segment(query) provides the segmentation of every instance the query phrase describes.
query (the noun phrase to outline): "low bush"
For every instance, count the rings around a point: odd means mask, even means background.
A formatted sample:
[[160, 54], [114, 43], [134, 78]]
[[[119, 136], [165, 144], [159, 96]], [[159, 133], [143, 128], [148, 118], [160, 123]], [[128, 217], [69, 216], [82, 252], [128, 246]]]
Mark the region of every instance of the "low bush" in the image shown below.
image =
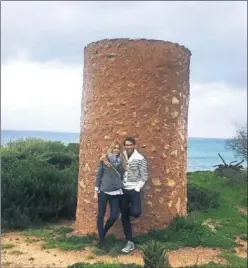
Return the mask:
[[[1, 226], [2, 230], [15, 228], [20, 229], [26, 228], [47, 221], [55, 220], [59, 218], [74, 219], [75, 215], [77, 198], [77, 174], [78, 170], [77, 166], [77, 156], [68, 150], [67, 146], [57, 142], [48, 142], [36, 139], [29, 139], [12, 142], [1, 148], [1, 186], [2, 190], [1, 201]], [[44, 151], [48, 149], [52, 151]]]
[[220, 195], [219, 193], [212, 190], [206, 189], [201, 187], [194, 184], [188, 183], [187, 188], [187, 196], [188, 200], [187, 207], [188, 213], [189, 213], [193, 211], [206, 211], [209, 209], [214, 208], [218, 208], [220, 205]]
[[67, 146], [68, 151], [72, 152], [73, 153], [77, 156], [79, 155], [79, 143], [69, 143]]
[[59, 169], [64, 169], [71, 166], [74, 160], [75, 161], [76, 161], [76, 157], [72, 155], [67, 153], [49, 152], [41, 155], [40, 158], [41, 160], [45, 160], [48, 163], [53, 165]]
[[10, 151], [14, 151], [26, 154], [35, 156], [36, 155], [40, 155], [44, 153], [51, 152], [67, 152], [68, 150], [67, 146], [65, 146], [62, 142], [54, 141], [46, 141], [41, 139], [35, 138], [29, 138], [25, 139], [20, 139], [13, 141], [8, 142], [4, 148]]

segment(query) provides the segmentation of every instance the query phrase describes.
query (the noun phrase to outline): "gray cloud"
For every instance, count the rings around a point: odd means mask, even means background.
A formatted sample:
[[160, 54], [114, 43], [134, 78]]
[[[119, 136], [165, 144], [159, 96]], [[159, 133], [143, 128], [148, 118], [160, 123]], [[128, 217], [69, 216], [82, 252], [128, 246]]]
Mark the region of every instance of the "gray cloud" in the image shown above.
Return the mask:
[[[175, 2], [161, 1], [157, 2], [139, 1], [119, 2], [115, 1], [103, 2], [70, 1], [50, 2], [43, 1], [17, 2], [6, 1], [1, 3], [2, 12], [1, 23], [2, 67], [1, 71], [2, 79], [1, 83], [2, 91], [2, 128], [7, 129], [57, 130], [72, 132], [78, 132], [80, 127], [81, 101], [83, 70], [83, 49], [88, 43], [102, 39], [123, 37], [134, 38], [163, 39], [179, 43], [189, 48], [192, 52], [191, 65], [191, 90], [189, 114], [189, 136], [208, 137], [229, 137], [235, 134], [236, 125], [242, 124], [246, 121], [247, 113], [247, 3], [243, 2], [203, 2], [199, 1], [189, 2]], [[59, 96], [59, 101], [54, 102]]]
[[225, 81], [236, 86], [246, 87], [247, 57], [247, 43], [246, 38], [247, 26], [246, 22], [247, 16], [247, 2], [165, 2], [161, 1], [155, 2], [136, 1], [120, 2], [99, 2], [2, 2], [2, 61], [4, 62], [10, 58], [17, 57], [21, 54], [28, 55], [30, 60], [47, 61], [58, 59], [66, 63], [83, 63], [83, 48], [90, 42], [106, 38], [126, 37], [160, 39], [173, 41], [187, 46], [192, 52], [191, 74], [195, 80], [204, 82]]

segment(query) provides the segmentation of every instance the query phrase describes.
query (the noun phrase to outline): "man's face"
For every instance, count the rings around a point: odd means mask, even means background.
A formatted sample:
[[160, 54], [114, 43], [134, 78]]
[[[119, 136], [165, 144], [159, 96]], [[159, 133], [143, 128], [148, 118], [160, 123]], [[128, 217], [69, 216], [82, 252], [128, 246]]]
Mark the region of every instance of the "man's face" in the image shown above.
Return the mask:
[[134, 149], [134, 147], [135, 147], [133, 143], [129, 141], [125, 141], [125, 144], [124, 144], [126, 151], [129, 156], [133, 153]]

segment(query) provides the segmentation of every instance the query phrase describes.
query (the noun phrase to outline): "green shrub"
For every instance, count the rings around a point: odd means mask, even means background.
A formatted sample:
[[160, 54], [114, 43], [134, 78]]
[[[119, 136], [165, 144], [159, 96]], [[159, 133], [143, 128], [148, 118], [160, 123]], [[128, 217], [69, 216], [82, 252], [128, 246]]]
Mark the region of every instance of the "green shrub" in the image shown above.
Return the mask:
[[5, 152], [1, 152], [1, 161], [6, 164], [5, 165], [9, 162], [15, 161], [18, 160], [23, 160], [28, 158], [28, 156], [26, 154], [17, 152], [13, 152], [9, 153]]
[[164, 245], [157, 241], [152, 240], [145, 244], [140, 247], [143, 253], [144, 267], [145, 268], [165, 268], [170, 267], [168, 257], [166, 254], [166, 249], [165, 251]]
[[220, 205], [220, 194], [217, 192], [203, 188], [194, 184], [188, 183], [187, 188], [187, 199], [188, 197], [187, 209], [189, 213], [193, 211], [206, 211], [211, 208], [218, 208]]
[[59, 169], [64, 169], [71, 166], [74, 160], [75, 162], [76, 160], [75, 156], [71, 155], [67, 153], [53, 152], [49, 152], [41, 155], [40, 158], [41, 160], [45, 160], [46, 162], [55, 166]]
[[67, 146], [68, 151], [74, 153], [77, 157], [79, 154], [79, 143], [69, 143]]
[[77, 190], [77, 171], [72, 169], [66, 169], [61, 171], [52, 165], [34, 157], [21, 160], [17, 158], [10, 160], [6, 158], [2, 158], [2, 172], [1, 179], [2, 193], [1, 198], [2, 204], [1, 208], [2, 210], [1, 214], [2, 228], [6, 229], [15, 228], [22, 229], [41, 222], [56, 219], [62, 215], [72, 219], [75, 214]]
[[47, 221], [53, 220], [61, 217], [74, 220], [75, 216], [77, 196], [78, 153], [76, 153], [78, 145], [74, 144], [66, 145], [60, 142], [43, 140], [34, 138], [28, 138], [9, 142], [6, 146], [1, 146], [1, 169], [2, 175], [1, 179], [2, 189], [2, 194], [1, 198], [2, 204], [2, 213], [1, 222], [4, 229], [20, 228], [21, 229]]
[[65, 146], [62, 142], [54, 141], [46, 141], [41, 139], [33, 138], [29, 138], [25, 139], [20, 139], [13, 141], [8, 142], [6, 146], [4, 148], [8, 150], [14, 151], [30, 155], [40, 155], [44, 153], [51, 152], [67, 152], [67, 146]]

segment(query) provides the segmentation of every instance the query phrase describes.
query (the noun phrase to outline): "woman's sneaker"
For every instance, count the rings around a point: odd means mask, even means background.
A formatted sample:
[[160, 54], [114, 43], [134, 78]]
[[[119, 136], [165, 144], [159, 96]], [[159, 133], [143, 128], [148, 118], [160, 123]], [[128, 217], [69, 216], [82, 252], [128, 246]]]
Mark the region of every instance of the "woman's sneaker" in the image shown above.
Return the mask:
[[130, 241], [128, 241], [126, 245], [122, 250], [122, 252], [127, 253], [128, 253], [134, 250], [135, 248], [134, 243]]
[[98, 248], [103, 249], [101, 250], [107, 249], [106, 241], [104, 240], [100, 240], [98, 244]]

